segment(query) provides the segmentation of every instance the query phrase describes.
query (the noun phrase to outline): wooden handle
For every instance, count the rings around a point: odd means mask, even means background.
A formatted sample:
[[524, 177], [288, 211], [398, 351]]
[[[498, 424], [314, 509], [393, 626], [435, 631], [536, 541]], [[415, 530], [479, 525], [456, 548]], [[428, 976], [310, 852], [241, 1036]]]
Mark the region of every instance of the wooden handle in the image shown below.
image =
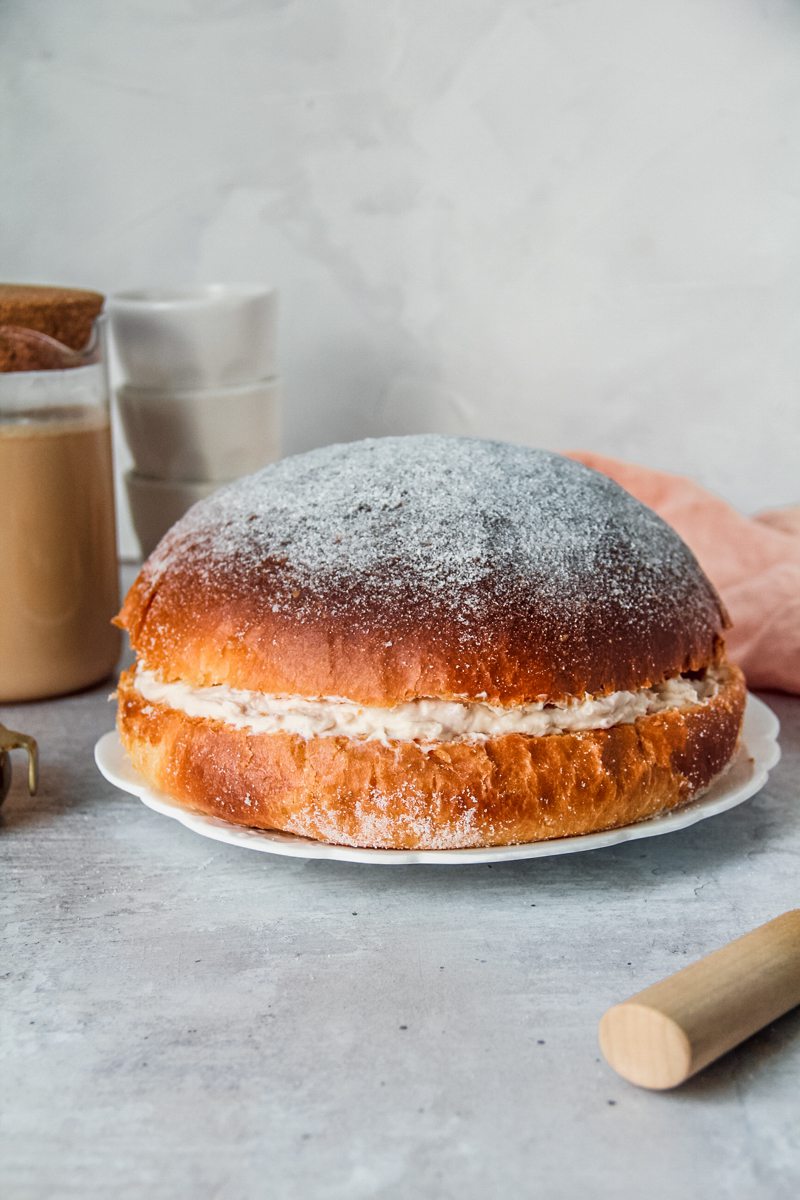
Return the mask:
[[675, 1087], [773, 1020], [800, 1004], [800, 908], [778, 917], [607, 1011], [601, 1019], [599, 1031], [600, 1048], [609, 1064], [627, 1081], [643, 1087], [660, 1090]]

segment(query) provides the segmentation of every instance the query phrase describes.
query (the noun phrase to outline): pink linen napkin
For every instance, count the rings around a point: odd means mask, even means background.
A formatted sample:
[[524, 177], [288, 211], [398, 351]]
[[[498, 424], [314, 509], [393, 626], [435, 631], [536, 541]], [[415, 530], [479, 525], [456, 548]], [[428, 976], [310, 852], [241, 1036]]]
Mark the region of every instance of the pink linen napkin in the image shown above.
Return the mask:
[[800, 508], [778, 510], [750, 518], [735, 511], [731, 506], [686, 478], [623, 462], [589, 452], [575, 451], [568, 455], [605, 474], [659, 514], [683, 537], [720, 593], [734, 626], [725, 637], [731, 658], [743, 668], [750, 688], [776, 689], [800, 694]]

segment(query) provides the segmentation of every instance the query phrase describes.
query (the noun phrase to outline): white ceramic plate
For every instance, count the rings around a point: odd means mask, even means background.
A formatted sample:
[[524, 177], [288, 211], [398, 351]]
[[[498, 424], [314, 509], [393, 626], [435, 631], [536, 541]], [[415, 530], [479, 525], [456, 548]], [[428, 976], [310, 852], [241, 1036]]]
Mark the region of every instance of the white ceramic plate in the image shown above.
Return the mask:
[[764, 703], [749, 694], [743, 728], [743, 745], [729, 770], [701, 798], [676, 811], [645, 821], [613, 830], [522, 845], [456, 850], [383, 850], [331, 845], [276, 831], [253, 830], [181, 808], [162, 793], [152, 790], [130, 763], [115, 730], [102, 736], [95, 747], [95, 761], [104, 777], [115, 786], [140, 798], [146, 806], [183, 824], [191, 830], [213, 840], [265, 852], [287, 856], [357, 862], [386, 865], [491, 863], [579, 852], [676, 831], [741, 804], [764, 787], [769, 772], [780, 759], [778, 719]]

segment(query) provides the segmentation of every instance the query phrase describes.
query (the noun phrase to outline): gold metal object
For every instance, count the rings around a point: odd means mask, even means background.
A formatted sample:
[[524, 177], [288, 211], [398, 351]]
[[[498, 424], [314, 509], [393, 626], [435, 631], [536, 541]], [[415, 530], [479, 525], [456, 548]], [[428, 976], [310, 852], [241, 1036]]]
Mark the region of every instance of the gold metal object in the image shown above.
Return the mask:
[[28, 790], [31, 796], [36, 793], [38, 786], [38, 746], [36, 740], [26, 735], [12, 731], [0, 724], [0, 804], [5, 798], [11, 785], [11, 768], [8, 753], [15, 749], [25, 749], [28, 756]]

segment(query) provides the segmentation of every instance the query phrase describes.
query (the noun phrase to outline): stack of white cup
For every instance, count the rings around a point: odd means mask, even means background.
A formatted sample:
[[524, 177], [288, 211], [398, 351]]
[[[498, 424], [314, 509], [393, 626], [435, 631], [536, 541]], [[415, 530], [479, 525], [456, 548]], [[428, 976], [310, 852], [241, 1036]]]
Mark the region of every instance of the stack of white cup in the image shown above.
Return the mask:
[[276, 362], [277, 293], [272, 289], [254, 285], [211, 285], [203, 287], [168, 290], [152, 289], [119, 293], [108, 302], [110, 326], [121, 381], [116, 391], [120, 417], [135, 466], [125, 477], [133, 522], [143, 555], [149, 554], [166, 531], [191, 505], [228, 481], [258, 469], [279, 456], [280, 401]]

